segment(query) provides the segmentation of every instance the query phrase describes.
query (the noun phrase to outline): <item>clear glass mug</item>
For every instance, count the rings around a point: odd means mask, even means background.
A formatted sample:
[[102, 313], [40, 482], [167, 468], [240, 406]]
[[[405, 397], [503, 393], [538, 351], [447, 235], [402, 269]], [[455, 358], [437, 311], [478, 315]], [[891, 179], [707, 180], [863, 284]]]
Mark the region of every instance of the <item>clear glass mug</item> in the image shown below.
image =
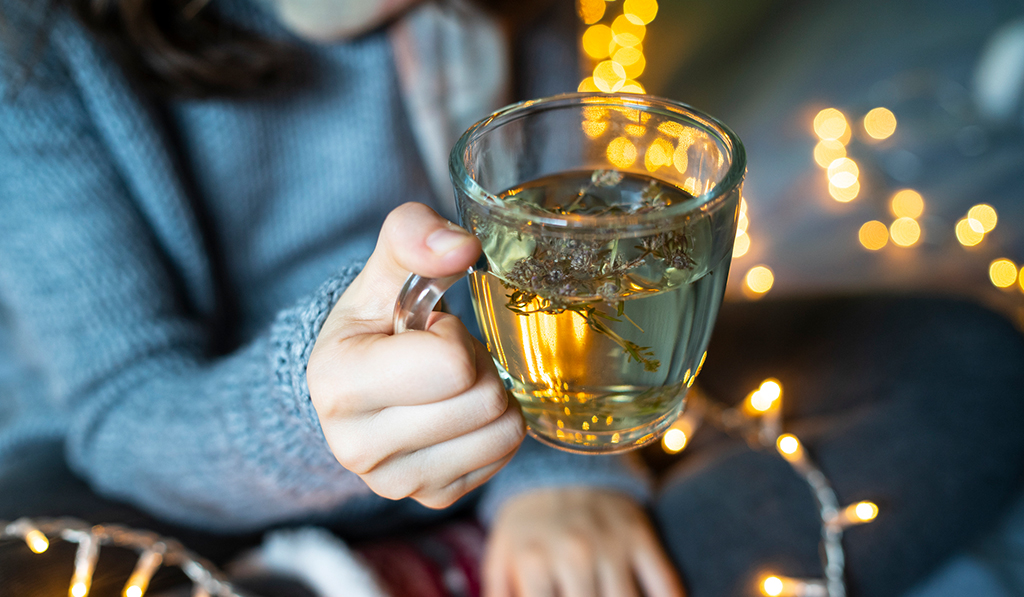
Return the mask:
[[[482, 260], [468, 272], [477, 318], [489, 351], [506, 386], [519, 401], [531, 435], [545, 443], [573, 452], [606, 453], [626, 451], [654, 441], [682, 412], [685, 395], [700, 370], [726, 284], [746, 163], [744, 148], [733, 132], [713, 118], [672, 100], [640, 95], [584, 93], [527, 101], [504, 108], [469, 128], [454, 146], [449, 163], [461, 225], [482, 240]], [[412, 275], [401, 292], [395, 308], [395, 330], [423, 329], [436, 300], [462, 275], [436, 280]]]

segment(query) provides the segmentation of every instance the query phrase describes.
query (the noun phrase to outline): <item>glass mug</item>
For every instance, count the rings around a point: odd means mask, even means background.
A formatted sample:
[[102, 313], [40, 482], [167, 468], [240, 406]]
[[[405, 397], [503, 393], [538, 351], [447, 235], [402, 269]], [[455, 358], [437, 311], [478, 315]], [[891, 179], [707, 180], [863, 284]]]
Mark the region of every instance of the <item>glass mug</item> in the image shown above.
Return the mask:
[[[531, 435], [544, 443], [573, 452], [606, 453], [626, 451], [654, 441], [682, 412], [685, 396], [703, 364], [710, 335], [726, 285], [746, 164], [744, 148], [733, 132], [713, 118], [674, 101], [643, 95], [579, 93], [528, 101], [506, 107], [469, 128], [454, 146], [449, 163], [460, 223], [482, 241], [482, 259], [468, 272], [477, 319], [502, 380], [520, 404]], [[395, 332], [423, 328], [440, 295], [465, 273], [440, 280], [410, 275], [395, 305]]]

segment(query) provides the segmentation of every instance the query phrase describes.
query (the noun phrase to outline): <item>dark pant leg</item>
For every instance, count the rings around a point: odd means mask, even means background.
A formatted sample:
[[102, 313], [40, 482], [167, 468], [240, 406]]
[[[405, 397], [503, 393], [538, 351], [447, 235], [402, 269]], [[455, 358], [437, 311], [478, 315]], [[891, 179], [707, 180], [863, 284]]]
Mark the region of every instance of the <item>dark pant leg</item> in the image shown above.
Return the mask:
[[[699, 382], [711, 397], [732, 402], [742, 398], [768, 376], [783, 382], [785, 429], [797, 434], [832, 482], [842, 505], [867, 498], [879, 504], [880, 514], [873, 523], [849, 529], [844, 537], [850, 595], [897, 596], [992, 524], [1019, 490], [1024, 470], [1024, 341], [1006, 320], [974, 305], [945, 299], [899, 298], [853, 298], [725, 305]], [[693, 597], [757, 594], [757, 581], [766, 573], [820, 578], [822, 574], [818, 553], [819, 527], [808, 487], [772, 452], [753, 452], [739, 440], [707, 439], [716, 435], [702, 430], [695, 439], [693, 453], [686, 453], [667, 476], [654, 512], [670, 553], [682, 571]]]

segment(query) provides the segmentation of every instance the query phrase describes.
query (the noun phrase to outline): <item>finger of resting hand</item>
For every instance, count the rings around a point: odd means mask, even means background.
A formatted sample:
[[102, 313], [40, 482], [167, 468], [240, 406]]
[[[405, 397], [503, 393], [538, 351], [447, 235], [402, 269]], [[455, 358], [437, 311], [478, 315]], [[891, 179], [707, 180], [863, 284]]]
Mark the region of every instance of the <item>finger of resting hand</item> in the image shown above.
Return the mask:
[[629, 560], [623, 557], [616, 558], [603, 558], [597, 564], [597, 574], [599, 590], [596, 594], [602, 597], [639, 597]]
[[499, 539], [492, 533], [488, 541], [482, 568], [482, 588], [483, 597], [513, 597], [511, 584], [512, 580], [509, 571], [509, 560], [506, 550], [498, 545]]
[[392, 455], [409, 453], [459, 437], [481, 428], [501, 417], [510, 406], [509, 398], [486, 349], [480, 342], [474, 340], [477, 380], [470, 389], [452, 398], [431, 403], [411, 406], [396, 406], [382, 409], [368, 422], [375, 437], [388, 438], [380, 444], [388, 446]]
[[595, 569], [596, 561], [588, 556], [584, 561], [576, 561], [581, 558], [567, 557], [563, 554], [555, 554], [554, 569], [554, 574], [560, 597], [595, 597], [597, 593], [596, 573]]
[[396, 335], [366, 335], [351, 337], [341, 343], [331, 359], [340, 365], [333, 375], [342, 397], [351, 411], [369, 412], [390, 406], [430, 404], [456, 396], [472, 388], [477, 379], [476, 363], [477, 359], [472, 337], [457, 317], [443, 313], [427, 331], [412, 331]]
[[556, 597], [555, 581], [549, 568], [543, 553], [538, 547], [517, 554], [512, 565], [513, 569], [512, 574], [516, 597]]
[[649, 597], [684, 597], [685, 593], [677, 573], [652, 532], [649, 534], [633, 552], [632, 564], [640, 585], [643, 589], [645, 595]]

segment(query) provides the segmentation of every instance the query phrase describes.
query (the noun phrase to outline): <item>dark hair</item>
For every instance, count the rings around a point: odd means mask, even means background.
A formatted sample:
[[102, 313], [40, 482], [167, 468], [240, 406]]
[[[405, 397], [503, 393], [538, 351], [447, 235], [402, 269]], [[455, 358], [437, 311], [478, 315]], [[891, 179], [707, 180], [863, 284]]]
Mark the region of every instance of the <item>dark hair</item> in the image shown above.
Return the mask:
[[[104, 43], [123, 67], [143, 86], [161, 95], [183, 97], [219, 97], [244, 96], [270, 91], [301, 77], [301, 49], [295, 44], [262, 36], [227, 22], [205, 6], [217, 0], [20, 0], [34, 5], [32, 9], [43, 16], [37, 19], [36, 34], [26, 44], [24, 31], [14, 45], [15, 66], [21, 70], [19, 79], [23, 81], [31, 71], [32, 63], [48, 33], [48, 21], [54, 9], [64, 5], [95, 35]], [[512, 27], [516, 28], [538, 13], [548, 0], [474, 0], [484, 8], [507, 17]]]
[[197, 97], [241, 95], [272, 88], [286, 79], [298, 56], [298, 49], [283, 41], [265, 38], [226, 22], [213, 11], [203, 9], [210, 0], [56, 0], [66, 3], [80, 20], [109, 47], [118, 61], [146, 86], [161, 94]]

